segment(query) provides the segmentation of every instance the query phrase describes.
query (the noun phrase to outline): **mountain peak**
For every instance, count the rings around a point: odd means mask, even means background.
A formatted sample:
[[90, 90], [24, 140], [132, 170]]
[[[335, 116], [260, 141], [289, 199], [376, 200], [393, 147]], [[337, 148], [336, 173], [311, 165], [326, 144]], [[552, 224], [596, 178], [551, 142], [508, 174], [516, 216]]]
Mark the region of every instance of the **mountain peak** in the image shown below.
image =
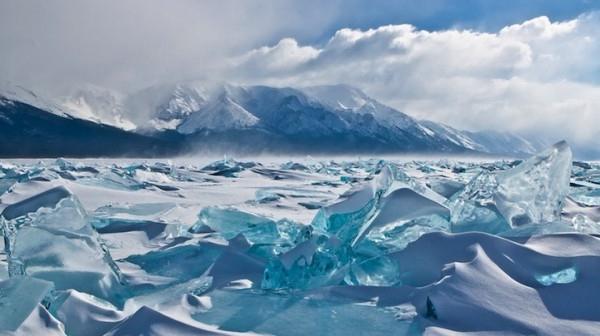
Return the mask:
[[258, 123], [258, 118], [246, 110], [238, 104], [228, 95], [223, 93], [216, 99], [192, 114], [181, 123], [177, 129], [180, 133], [187, 134], [191, 134], [202, 130], [223, 131], [234, 129], [242, 129], [252, 127]]
[[328, 85], [312, 86], [301, 88], [302, 92], [323, 104], [335, 109], [343, 109], [358, 110], [371, 99], [360, 90], [351, 86], [343, 84], [338, 84], [336, 85]]

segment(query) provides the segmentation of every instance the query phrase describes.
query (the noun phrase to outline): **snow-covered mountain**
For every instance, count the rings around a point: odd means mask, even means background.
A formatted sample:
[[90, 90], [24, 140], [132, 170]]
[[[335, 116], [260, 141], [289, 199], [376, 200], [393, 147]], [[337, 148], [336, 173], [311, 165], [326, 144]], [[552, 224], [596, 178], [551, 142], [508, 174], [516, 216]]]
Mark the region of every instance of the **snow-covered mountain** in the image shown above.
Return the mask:
[[129, 95], [125, 100], [124, 105], [139, 129], [157, 129], [159, 130], [176, 128], [182, 121], [193, 113], [199, 111], [202, 107], [208, 103], [210, 93], [205, 84], [194, 82], [168, 84], [152, 86]]
[[178, 139], [171, 137], [163, 137], [149, 136], [128, 131], [115, 127], [90, 121], [50, 112], [27, 103], [19, 101], [0, 95], [0, 157], [55, 157], [59, 156], [80, 157], [121, 156], [157, 156], [174, 155], [180, 152], [182, 144]]
[[180, 133], [187, 134], [192, 134], [201, 130], [207, 130], [220, 131], [232, 129], [241, 129], [250, 128], [258, 124], [260, 120], [254, 115], [246, 110], [226, 95], [223, 95], [184, 119], [177, 129]]
[[495, 131], [491, 130], [474, 132], [458, 130], [445, 124], [422, 120], [419, 122], [421, 126], [434, 133], [467, 148], [480, 152], [504, 154], [516, 154], [521, 155], [534, 153], [544, 147], [548, 146], [548, 142], [537, 138], [526, 138], [512, 133]]
[[[419, 121], [370, 97], [358, 89], [345, 85], [316, 86], [300, 88], [278, 88], [263, 86], [238, 86], [226, 85], [216, 91], [216, 98], [209, 98], [210, 102], [184, 120], [177, 129], [180, 133], [213, 135], [220, 132], [259, 130], [286, 139], [293, 137], [298, 146], [303, 142], [313, 143], [315, 138], [334, 142], [336, 137], [350, 142], [347, 147], [354, 145], [351, 141], [366, 141], [374, 150], [387, 151], [429, 151], [452, 152], [467, 151], [498, 154], [521, 155], [534, 152], [547, 144], [539, 141], [534, 142], [513, 134], [492, 131], [478, 132], [461, 131], [449, 126], [429, 121]], [[339, 148], [345, 151], [351, 151], [340, 144]], [[327, 142], [320, 142], [322, 146], [327, 147]]]
[[409, 116], [381, 103], [370, 97], [360, 90], [350, 86], [341, 84], [339, 85], [327, 85], [307, 87], [301, 89], [302, 92], [321, 104], [335, 110], [348, 110], [362, 115], [371, 114], [376, 118], [398, 127], [410, 127], [414, 126], [416, 122]]
[[200, 82], [185, 82], [154, 86], [127, 95], [94, 86], [85, 86], [66, 97], [48, 98], [21, 87], [3, 88], [0, 94], [9, 100], [18, 101], [61, 116], [91, 121], [145, 134], [177, 133], [193, 149], [214, 148], [217, 144], [221, 150], [293, 152], [420, 152], [483, 153], [521, 155], [534, 152], [543, 145], [509, 133], [463, 131], [435, 122], [417, 120], [370, 97], [360, 90], [346, 85], [331, 85], [296, 88], [283, 88], [264, 86], [244, 86], [225, 84], [208, 84]]
[[124, 96], [114, 91], [99, 87], [90, 85], [84, 87], [79, 89], [70, 95], [59, 100], [62, 109], [72, 116], [81, 119], [88, 120], [121, 128], [127, 130], [132, 130], [137, 128], [136, 124], [128, 118], [129, 115], [126, 110], [124, 104]]
[[3, 98], [1, 102], [5, 105], [10, 101], [19, 102], [44, 110], [63, 117], [71, 117], [72, 115], [64, 109], [62, 105], [58, 101], [58, 99], [51, 99], [29, 88], [8, 82], [0, 82], [0, 98]]

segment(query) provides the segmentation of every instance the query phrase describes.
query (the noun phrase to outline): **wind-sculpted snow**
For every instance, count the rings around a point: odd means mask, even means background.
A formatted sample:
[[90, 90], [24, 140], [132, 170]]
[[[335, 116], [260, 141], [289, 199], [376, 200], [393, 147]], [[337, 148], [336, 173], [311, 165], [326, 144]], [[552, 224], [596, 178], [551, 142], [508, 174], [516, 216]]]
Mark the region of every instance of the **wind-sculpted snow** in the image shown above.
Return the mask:
[[23, 335], [228, 335], [251, 334], [286, 335], [382, 335], [527, 334], [562, 335], [600, 333], [600, 238], [600, 165], [572, 161], [567, 143], [559, 143], [526, 160], [486, 162], [368, 160], [236, 160], [228, 158], [212, 162], [179, 159], [162, 162], [132, 162], [128, 160], [56, 160], [0, 162], [0, 227], [4, 238], [0, 258], [0, 333]]

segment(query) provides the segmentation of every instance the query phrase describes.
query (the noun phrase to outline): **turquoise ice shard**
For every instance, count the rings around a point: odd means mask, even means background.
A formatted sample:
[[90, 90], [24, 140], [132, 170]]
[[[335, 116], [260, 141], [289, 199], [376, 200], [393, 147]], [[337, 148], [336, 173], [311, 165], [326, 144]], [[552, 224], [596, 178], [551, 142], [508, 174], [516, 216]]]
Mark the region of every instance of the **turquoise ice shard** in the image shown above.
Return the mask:
[[74, 289], [94, 295], [101, 298], [118, 301], [120, 297], [119, 271], [88, 221], [86, 213], [76, 197], [63, 187], [57, 187], [6, 207], [0, 217], [5, 239], [5, 248], [8, 256], [10, 277], [20, 277], [25, 275], [53, 282], [57, 290]]
[[395, 182], [395, 186], [407, 187], [424, 196], [434, 201], [439, 203], [443, 203], [447, 200], [446, 197], [438, 193], [430, 188], [424, 183], [408, 175], [402, 168], [392, 164], [388, 164], [388, 166], [391, 170], [393, 174], [393, 178]]
[[311, 169], [307, 166], [301, 163], [290, 161], [286, 162], [281, 165], [281, 169], [286, 170], [294, 170], [307, 171]]
[[402, 187], [391, 192], [382, 200], [378, 212], [358, 236], [353, 245], [354, 259], [350, 264], [346, 282], [353, 285], [382, 286], [390, 286], [396, 284], [400, 277], [400, 272], [396, 263], [388, 259], [385, 254], [404, 249], [409, 243], [416, 240], [425, 233], [437, 231], [448, 231], [450, 226], [448, 221], [450, 216], [449, 209], [443, 205], [426, 197], [410, 188]]
[[[297, 288], [301, 289], [312, 288], [328, 284], [339, 284], [347, 277], [350, 269], [354, 271], [349, 282], [372, 285], [393, 283], [397, 277], [397, 271], [382, 259], [375, 259], [367, 261], [358, 260], [353, 261], [353, 244], [362, 239], [371, 229], [386, 225], [397, 220], [404, 220], [416, 217], [434, 215], [439, 212], [449, 217], [447, 208], [407, 188], [402, 188], [383, 198], [393, 182], [394, 174], [389, 165], [384, 165], [380, 172], [369, 181], [355, 187], [341, 197], [341, 201], [320, 210], [312, 222], [317, 234], [303, 241], [290, 250], [271, 259], [265, 270], [262, 283], [262, 289]], [[378, 277], [375, 273], [380, 270], [384, 270], [385, 275]], [[402, 197], [405, 204], [397, 204]]]
[[498, 187], [494, 199], [500, 212], [512, 227], [517, 227], [529, 224], [536, 224], [553, 222], [559, 220], [562, 208], [569, 189], [569, 184], [572, 165], [572, 155], [571, 150], [565, 141], [561, 141], [544, 151], [526, 160], [516, 167], [497, 174]]
[[229, 240], [241, 234], [252, 244], [258, 244], [264, 246], [271, 246], [278, 250], [282, 247], [293, 245], [309, 238], [312, 234], [312, 227], [294, 222], [286, 219], [282, 219], [277, 221], [251, 213], [232, 208], [207, 207], [202, 209], [198, 217], [198, 221], [188, 230], [193, 233], [212, 232], [216, 232], [226, 239]]
[[296, 245], [301, 242], [307, 240], [311, 238], [313, 233], [313, 227], [309, 225], [305, 225], [301, 224], [285, 219], [277, 221], [277, 226], [281, 241]]
[[[372, 230], [378, 229], [385, 232], [405, 224], [413, 224], [424, 223], [427, 221], [417, 222], [413, 221], [418, 218], [436, 216], [435, 220], [439, 217], [449, 219], [450, 215], [449, 209], [443, 205], [432, 200], [420, 194], [409, 188], [400, 188], [391, 192], [382, 199], [379, 211], [369, 225], [364, 228], [357, 237], [355, 242], [359, 241]], [[413, 240], [419, 237], [412, 237]]]
[[471, 231], [482, 231], [492, 233], [499, 233], [513, 229], [523, 232], [523, 228], [529, 228], [533, 225], [537, 225], [556, 222], [560, 220], [561, 211], [568, 193], [572, 162], [572, 153], [566, 142], [562, 141], [522, 162], [518, 166], [496, 173], [485, 171], [481, 173], [468, 183], [462, 191], [454, 195], [449, 203], [452, 211], [452, 231], [456, 232]]
[[600, 223], [593, 220], [585, 215], [581, 214], [576, 214], [571, 220], [572, 225], [575, 230], [579, 232], [591, 234], [596, 234], [600, 233]]
[[0, 196], [11, 189], [11, 187], [17, 182], [13, 179], [11, 179], [3, 177], [0, 176]]
[[159, 250], [151, 251], [142, 255], [133, 255], [126, 258], [125, 261], [138, 265], [149, 274], [172, 278], [171, 284], [183, 282], [200, 276], [205, 273], [208, 268], [212, 266], [214, 262], [221, 254], [224, 248], [222, 245], [216, 244], [209, 241], [205, 242], [201, 241], [194, 244], [183, 244], [170, 247], [166, 247]]
[[338, 239], [334, 237], [328, 238], [324, 236], [315, 236], [301, 243], [289, 251], [280, 255], [275, 259], [270, 260], [264, 271], [261, 287], [264, 289], [284, 289], [289, 288], [304, 289], [313, 288], [327, 284], [337, 284], [341, 282], [346, 273], [344, 265], [348, 263], [348, 257], [345, 248]]
[[271, 261], [267, 266], [264, 272], [263, 279], [261, 285], [263, 289], [274, 289], [290, 287], [296, 287], [294, 282], [301, 287], [305, 286], [304, 282], [309, 282], [308, 275], [293, 279], [289, 276], [295, 274], [300, 274], [300, 269], [305, 269], [309, 268], [312, 262], [312, 258], [318, 249], [317, 238], [314, 238], [301, 243], [291, 250], [281, 255], [276, 259]]
[[537, 281], [541, 284], [545, 286], [549, 286], [555, 284], [567, 284], [576, 281], [577, 277], [577, 273], [575, 269], [571, 267], [571, 268], [564, 269], [554, 273], [549, 274], [537, 275], [535, 277]]
[[464, 188], [465, 184], [448, 178], [442, 177], [432, 178], [427, 180], [427, 184], [433, 191], [442, 196], [446, 198], [450, 198], [457, 192], [458, 192]]
[[[165, 222], [164, 218], [167, 217], [170, 211], [176, 210], [177, 205], [173, 203], [148, 203], [130, 204], [127, 203], [123, 204], [111, 204], [100, 207], [90, 214], [92, 227], [97, 230], [107, 228], [108, 230], [117, 229], [118, 223], [129, 223], [133, 226], [137, 222], [140, 227], [145, 222], [157, 221], [161, 222]], [[172, 220], [169, 217], [169, 223], [172, 221], [179, 224], [178, 220]]]
[[364, 246], [363, 242], [369, 242], [373, 243], [377, 246], [378, 250], [387, 253], [392, 253], [404, 249], [410, 243], [417, 240], [424, 234], [432, 232], [446, 232], [450, 231], [450, 224], [447, 217], [435, 213], [430, 215], [422, 216], [396, 222], [371, 231], [366, 237], [364, 241], [359, 243], [356, 248], [360, 252], [364, 251]]
[[268, 189], [260, 189], [255, 192], [256, 201], [259, 203], [266, 203], [275, 202], [281, 198], [281, 196], [274, 192]]
[[363, 226], [374, 214], [381, 197], [386, 192], [393, 182], [393, 173], [388, 164], [382, 168], [380, 173], [374, 177], [371, 181], [361, 184], [351, 189], [340, 197], [340, 201], [332, 205], [321, 208], [311, 223], [317, 230], [330, 235], [334, 235], [343, 242], [350, 242], [354, 240], [360, 232]]
[[208, 207], [201, 210], [198, 216], [198, 220], [190, 229], [191, 232], [198, 232], [205, 231], [207, 227], [219, 233], [226, 239], [231, 239], [242, 233], [251, 243], [270, 243], [276, 240], [279, 236], [276, 222], [270, 219], [266, 218], [250, 213], [231, 208]]
[[202, 168], [202, 170], [212, 172], [211, 175], [229, 177], [237, 177], [239, 172], [241, 172], [248, 168], [251, 168], [257, 166], [257, 164], [253, 162], [239, 162], [232, 159], [224, 159], [222, 160], [216, 161]]
[[20, 278], [14, 278], [6, 280], [0, 282], [0, 331], [15, 331], [31, 313], [47, 296], [53, 288], [52, 282], [28, 277], [22, 277]]
[[361, 260], [350, 265], [349, 273], [346, 277], [346, 282], [351, 285], [362, 286], [393, 286], [398, 284], [400, 277], [400, 270], [398, 264], [394, 261], [386, 256], [379, 256], [377, 257], [369, 258], [365, 260]]
[[252, 255], [249, 251], [251, 245], [246, 238], [241, 234], [228, 241], [228, 245], [206, 273], [212, 280], [211, 288], [219, 288], [227, 286], [233, 282], [246, 282], [252, 284], [259, 284], [265, 268], [265, 261], [261, 258]]

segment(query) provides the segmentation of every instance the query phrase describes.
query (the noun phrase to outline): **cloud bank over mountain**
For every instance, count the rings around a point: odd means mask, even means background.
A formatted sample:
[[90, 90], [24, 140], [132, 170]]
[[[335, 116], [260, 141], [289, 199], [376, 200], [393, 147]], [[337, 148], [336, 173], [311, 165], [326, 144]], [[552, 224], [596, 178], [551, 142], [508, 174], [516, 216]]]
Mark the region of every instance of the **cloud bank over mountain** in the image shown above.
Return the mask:
[[597, 76], [600, 65], [600, 60], [597, 56], [600, 49], [600, 15], [593, 13], [563, 22], [552, 22], [546, 17], [539, 17], [517, 24], [507, 26], [494, 33], [485, 33], [469, 30], [424, 31], [407, 24], [386, 26], [367, 30], [340, 29], [324, 45], [302, 45], [290, 38], [283, 39], [274, 45], [257, 48], [238, 58], [235, 73], [242, 73], [245, 80], [253, 82], [262, 81], [278, 85], [310, 85], [334, 82], [346, 83], [360, 87], [373, 96], [416, 117], [430, 118], [468, 129], [482, 129], [489, 128], [564, 136], [578, 143], [598, 139], [600, 129], [588, 126], [600, 123], [600, 88]]
[[[366, 6], [354, 1], [332, 1], [324, 3], [285, 1], [266, 4], [260, 1], [177, 1], [161, 2], [129, 1], [125, 3], [52, 1], [10, 1], [0, 4], [0, 80], [65, 95], [88, 83], [119, 91], [133, 91], [159, 84], [199, 79], [255, 85], [260, 84], [294, 87], [327, 84], [348, 84], [362, 89], [369, 95], [414, 117], [438, 121], [469, 130], [491, 129], [565, 139], [575, 144], [600, 145], [600, 130], [593, 126], [600, 122], [600, 60], [597, 56], [600, 50], [600, 16], [588, 2], [516, 2], [507, 7], [495, 2], [462, 3], [464, 11], [452, 9], [442, 2], [428, 2], [427, 8], [416, 10], [407, 2], [400, 1], [397, 5]], [[539, 16], [523, 21], [523, 15], [549, 14], [551, 18]]]

